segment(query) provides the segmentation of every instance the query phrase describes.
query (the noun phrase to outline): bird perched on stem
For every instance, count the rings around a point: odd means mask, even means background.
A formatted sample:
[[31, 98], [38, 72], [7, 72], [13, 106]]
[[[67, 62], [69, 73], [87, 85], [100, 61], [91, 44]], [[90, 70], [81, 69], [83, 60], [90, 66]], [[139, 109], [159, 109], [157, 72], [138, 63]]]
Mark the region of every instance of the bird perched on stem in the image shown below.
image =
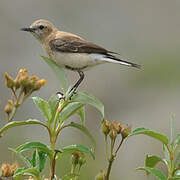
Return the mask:
[[30, 27], [20, 29], [29, 32], [37, 39], [38, 39], [49, 56], [56, 64], [61, 66], [67, 69], [78, 72], [80, 77], [71, 90], [76, 90], [85, 77], [83, 72], [91, 67], [101, 64], [109, 62], [111, 63], [115, 63], [131, 67], [140, 68], [140, 65], [120, 59], [112, 54], [119, 54], [114, 52], [106, 50], [106, 49], [87, 41], [80, 37], [76, 35], [71, 33], [58, 30], [52, 23], [46, 20], [39, 20], [35, 21]]

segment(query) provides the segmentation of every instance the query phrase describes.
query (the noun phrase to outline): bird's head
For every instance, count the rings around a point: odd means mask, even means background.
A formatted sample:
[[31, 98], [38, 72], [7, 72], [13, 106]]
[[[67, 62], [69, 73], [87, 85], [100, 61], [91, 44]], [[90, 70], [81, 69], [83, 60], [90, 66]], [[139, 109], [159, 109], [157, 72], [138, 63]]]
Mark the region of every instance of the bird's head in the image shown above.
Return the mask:
[[53, 32], [57, 30], [54, 25], [50, 22], [46, 20], [41, 20], [41, 19], [34, 22], [34, 23], [30, 25], [30, 27], [23, 28], [20, 30], [30, 32], [35, 38], [42, 42], [43, 41]]

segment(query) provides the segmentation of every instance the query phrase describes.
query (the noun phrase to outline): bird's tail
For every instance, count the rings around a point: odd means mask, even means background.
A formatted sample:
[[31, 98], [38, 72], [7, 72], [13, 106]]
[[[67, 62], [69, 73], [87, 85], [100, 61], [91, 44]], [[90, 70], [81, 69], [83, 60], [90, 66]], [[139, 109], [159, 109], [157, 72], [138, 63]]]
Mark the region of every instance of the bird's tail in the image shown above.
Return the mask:
[[120, 59], [115, 56], [107, 54], [108, 55], [105, 55], [103, 59], [104, 59], [104, 61], [115, 63], [118, 63], [126, 66], [138, 68], [140, 69], [141, 67], [142, 66], [137, 64], [124, 60]]

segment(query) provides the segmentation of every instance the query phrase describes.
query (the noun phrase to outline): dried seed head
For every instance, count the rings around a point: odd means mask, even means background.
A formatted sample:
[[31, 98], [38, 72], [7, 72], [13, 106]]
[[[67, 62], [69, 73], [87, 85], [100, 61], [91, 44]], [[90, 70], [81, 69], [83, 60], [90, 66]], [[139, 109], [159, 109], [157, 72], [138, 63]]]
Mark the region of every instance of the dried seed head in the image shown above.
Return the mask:
[[122, 138], [126, 138], [131, 132], [131, 126], [127, 125], [126, 125], [122, 128], [121, 132]]
[[1, 167], [2, 175], [2, 176], [7, 177], [13, 176], [15, 171], [17, 170], [18, 166], [16, 163], [11, 165], [8, 163], [4, 163], [4, 165], [3, 163]]
[[117, 136], [117, 131], [114, 129], [110, 130], [110, 131], [109, 135], [112, 140], [115, 140]]
[[111, 124], [110, 128], [115, 130], [117, 133], [118, 134], [120, 134], [121, 130], [121, 124], [119, 122], [113, 121]]

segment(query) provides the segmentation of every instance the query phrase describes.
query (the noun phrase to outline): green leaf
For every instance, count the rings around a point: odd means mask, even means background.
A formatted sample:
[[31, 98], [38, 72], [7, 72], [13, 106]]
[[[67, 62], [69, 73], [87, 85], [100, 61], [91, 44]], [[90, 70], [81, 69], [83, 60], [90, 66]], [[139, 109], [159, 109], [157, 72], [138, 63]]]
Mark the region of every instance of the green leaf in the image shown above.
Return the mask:
[[50, 105], [46, 101], [39, 97], [32, 97], [32, 98], [34, 102], [41, 111], [46, 118], [47, 118], [47, 119], [49, 123], [52, 117]]
[[132, 136], [140, 134], [143, 134], [154, 138], [162, 142], [163, 144], [167, 145], [169, 141], [167, 136], [164, 135], [160, 133], [153, 131], [149, 129], [143, 128], [138, 128], [136, 129], [132, 132], [131, 133], [129, 136], [129, 137]]
[[165, 158], [168, 163], [170, 162], [170, 157], [169, 152], [166, 146], [166, 145], [163, 144], [163, 151]]
[[146, 167], [141, 167], [136, 169], [137, 170], [143, 170], [154, 175], [157, 179], [162, 180], [167, 180], [166, 176], [161, 172], [158, 170], [154, 168]]
[[88, 136], [92, 143], [95, 150], [96, 144], [95, 140], [86, 127], [77, 123], [71, 122], [72, 123], [68, 124], [68, 126], [73, 127], [78, 129]]
[[26, 143], [21, 145], [16, 148], [15, 150], [19, 152], [21, 152], [31, 149], [29, 148], [37, 149], [44, 152], [45, 153], [46, 153], [50, 156], [54, 155], [53, 154], [53, 153], [46, 145], [39, 142], [28, 142]]
[[80, 176], [78, 174], [74, 174], [70, 173], [71, 174], [66, 174], [66, 175], [62, 177], [63, 178], [59, 180], [72, 180], [70, 179]]
[[175, 175], [174, 173], [174, 177], [179, 178], [180, 178], [180, 170], [176, 170]]
[[175, 144], [177, 147], [180, 143], [180, 134], [177, 134], [176, 138], [175, 139]]
[[33, 153], [32, 159], [31, 162], [33, 167], [36, 167], [37, 161], [36, 162], [37, 156], [36, 158], [37, 154], [37, 148]]
[[77, 112], [83, 105], [82, 103], [77, 102], [74, 102], [70, 103], [65, 107], [64, 108], [60, 114], [59, 116], [59, 120], [61, 123], [68, 119], [68, 118]]
[[21, 153], [15, 150], [16, 149], [8, 148], [10, 150], [18, 155], [24, 162], [27, 166], [28, 168], [32, 168], [33, 167], [32, 162], [32, 161]]
[[[154, 155], [150, 156], [152, 155], [146, 155], [145, 166], [148, 167], [153, 168], [160, 162], [165, 162], [159, 157]], [[147, 176], [149, 173], [150, 172], [147, 172]]]
[[39, 170], [41, 173], [43, 169], [44, 169], [47, 157], [47, 154], [42, 151], [38, 151], [39, 159]]
[[72, 97], [72, 101], [79, 102], [83, 104], [88, 104], [93, 106], [98, 109], [101, 113], [104, 118], [104, 105], [94, 96], [86, 92], [79, 92], [79, 93], [75, 95]]
[[175, 164], [175, 167], [179, 167], [180, 163], [180, 152], [178, 152], [176, 156], [174, 164]]
[[77, 112], [77, 113], [80, 117], [81, 119], [82, 125], [85, 125], [85, 107], [84, 106], [80, 108]]
[[39, 170], [38, 172], [36, 168], [20, 168], [16, 170], [13, 177], [20, 176], [18, 175], [23, 176], [21, 175], [26, 176], [40, 177], [40, 175]]
[[63, 68], [58, 65], [51, 59], [47, 57], [43, 56], [41, 56], [45, 61], [51, 68], [55, 73], [61, 84], [64, 91], [66, 90], [67, 86], [67, 78], [65, 73], [63, 69]]
[[7, 123], [5, 126], [0, 129], [0, 135], [5, 131], [9, 129], [10, 128], [20, 126], [34, 124], [38, 124], [43, 126], [47, 128], [47, 126], [42, 122], [38, 120], [32, 119], [30, 119], [26, 121], [15, 121]]
[[166, 180], [180, 180], [180, 177], [174, 177], [173, 178], [169, 178]]
[[67, 154], [71, 154], [77, 151], [88, 153], [93, 157], [94, 160], [95, 158], [95, 156], [93, 152], [87, 147], [83, 145], [79, 144], [73, 144], [75, 145], [70, 145], [62, 148], [60, 151], [62, 151], [59, 155], [59, 157], [61, 157]]
[[49, 98], [48, 103], [51, 109], [52, 119], [51, 117], [50, 123], [52, 123], [55, 117], [56, 112], [59, 104], [59, 102], [56, 95], [53, 95]]

